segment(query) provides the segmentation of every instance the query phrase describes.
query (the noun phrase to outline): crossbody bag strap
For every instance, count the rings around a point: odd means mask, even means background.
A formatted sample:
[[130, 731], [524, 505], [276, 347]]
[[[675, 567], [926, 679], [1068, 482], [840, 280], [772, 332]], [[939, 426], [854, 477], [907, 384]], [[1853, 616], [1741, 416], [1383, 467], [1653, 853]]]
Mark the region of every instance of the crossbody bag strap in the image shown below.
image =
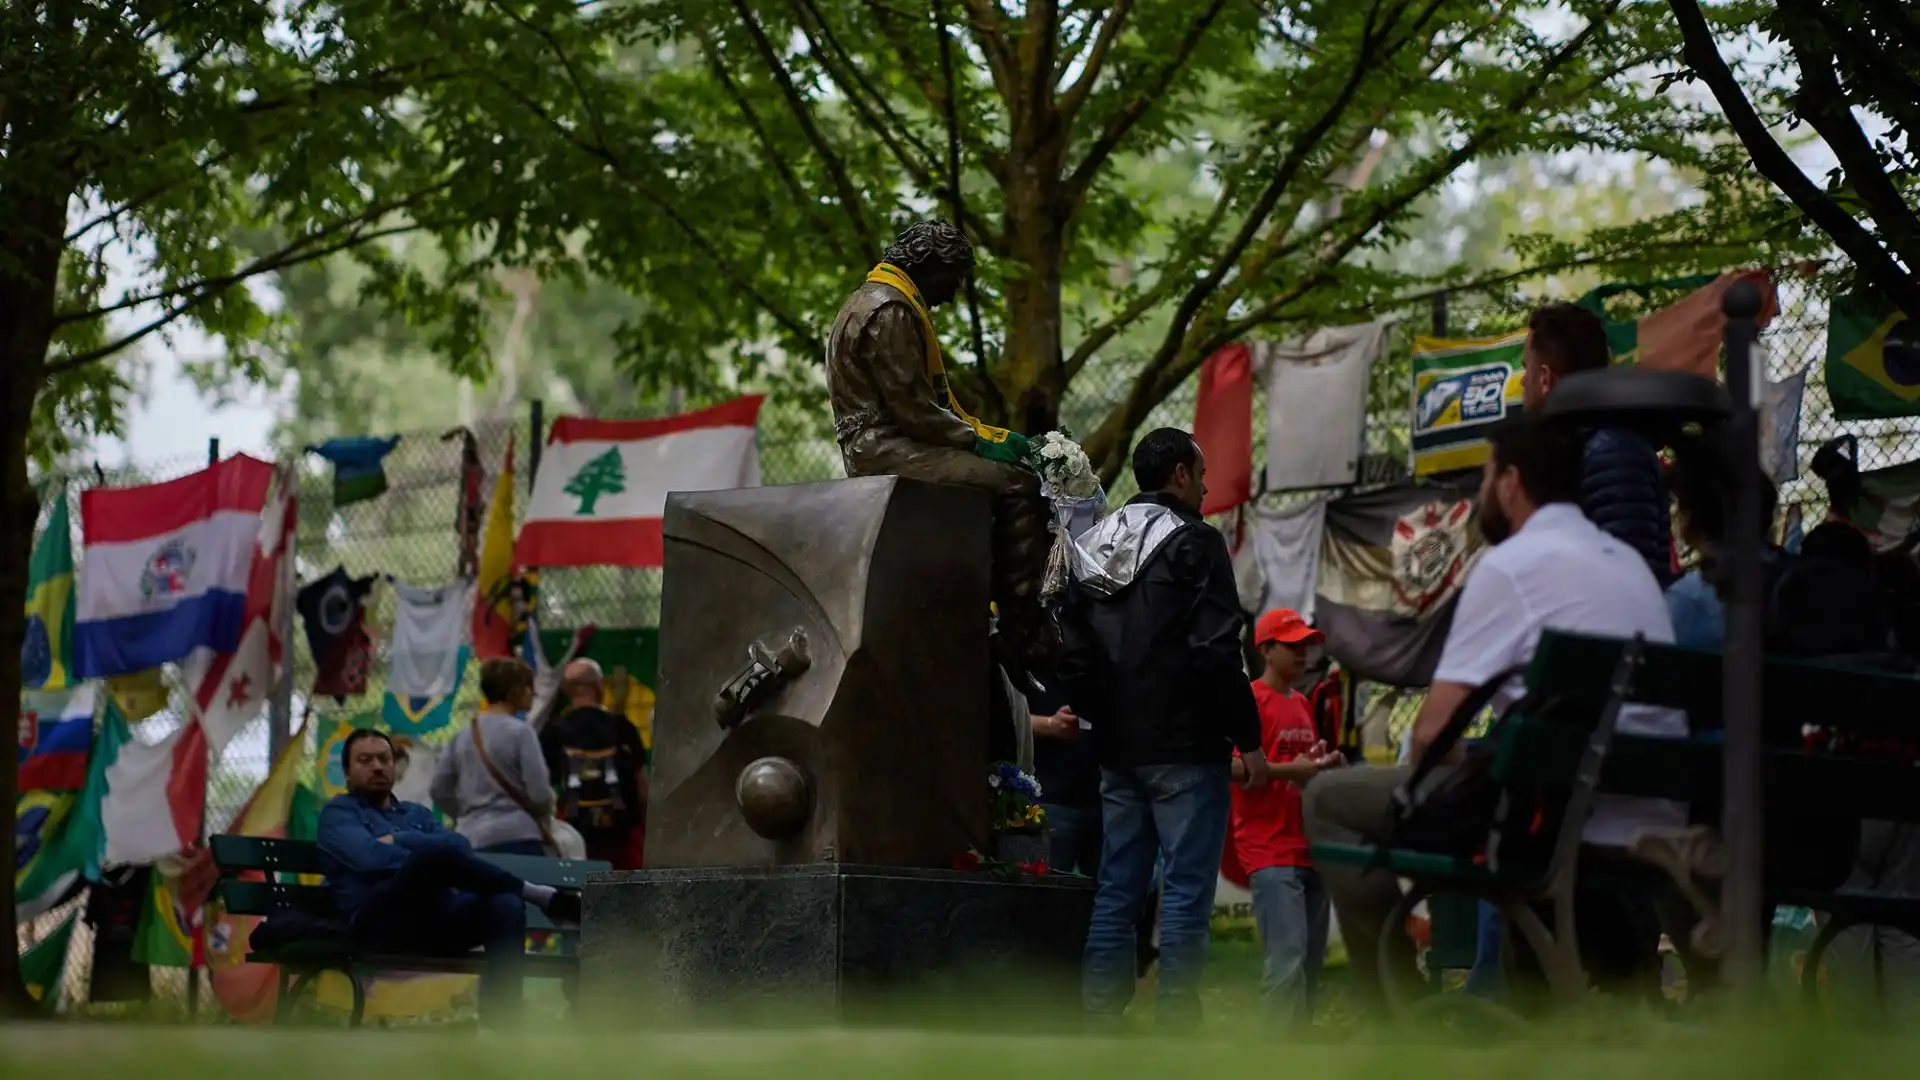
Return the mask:
[[491, 758], [485, 746], [482, 730], [485, 714], [477, 715], [470, 727], [478, 757], [491, 778], [509, 798], [519, 808], [535, 821], [543, 843], [550, 852], [557, 853], [558, 847], [545, 817], [537, 812], [526, 793], [519, 787], [508, 779]]

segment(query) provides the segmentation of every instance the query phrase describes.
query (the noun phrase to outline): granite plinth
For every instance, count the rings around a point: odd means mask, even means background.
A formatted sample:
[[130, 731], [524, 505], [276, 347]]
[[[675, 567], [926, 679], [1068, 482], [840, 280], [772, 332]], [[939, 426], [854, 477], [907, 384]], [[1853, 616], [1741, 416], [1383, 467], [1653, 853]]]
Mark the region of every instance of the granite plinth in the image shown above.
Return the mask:
[[1079, 1006], [1079, 966], [1095, 889], [1089, 879], [1054, 875], [1006, 882], [972, 873], [820, 863], [795, 866], [667, 869], [595, 875], [584, 892], [581, 1005], [607, 1024], [889, 1022], [1055, 1028], [1074, 1022]]

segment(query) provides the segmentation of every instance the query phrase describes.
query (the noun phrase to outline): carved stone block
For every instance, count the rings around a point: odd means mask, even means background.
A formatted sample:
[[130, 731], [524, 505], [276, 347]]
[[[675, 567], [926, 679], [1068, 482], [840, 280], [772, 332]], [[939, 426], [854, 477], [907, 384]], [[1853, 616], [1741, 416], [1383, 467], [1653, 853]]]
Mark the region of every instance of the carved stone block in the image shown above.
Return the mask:
[[810, 484], [671, 495], [666, 508], [660, 666], [646, 851], [649, 869], [830, 863], [939, 868], [970, 847], [986, 850], [987, 834], [990, 506], [981, 492], [882, 476]]

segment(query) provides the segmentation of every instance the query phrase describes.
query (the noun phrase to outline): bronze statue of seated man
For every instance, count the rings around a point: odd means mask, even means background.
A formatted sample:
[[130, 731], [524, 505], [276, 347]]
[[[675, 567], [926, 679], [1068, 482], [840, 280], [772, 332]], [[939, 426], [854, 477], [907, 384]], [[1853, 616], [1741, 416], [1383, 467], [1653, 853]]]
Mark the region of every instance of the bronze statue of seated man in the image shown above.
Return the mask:
[[888, 474], [985, 490], [994, 497], [993, 591], [1002, 645], [1013, 660], [1045, 666], [1057, 647], [1057, 632], [1041, 604], [1040, 591], [1049, 551], [1048, 509], [1035, 474], [1018, 463], [1025, 439], [972, 418], [953, 396], [929, 310], [951, 301], [973, 268], [974, 254], [962, 231], [938, 220], [917, 223], [903, 231], [839, 311], [828, 341], [827, 375], [838, 441], [848, 476]]

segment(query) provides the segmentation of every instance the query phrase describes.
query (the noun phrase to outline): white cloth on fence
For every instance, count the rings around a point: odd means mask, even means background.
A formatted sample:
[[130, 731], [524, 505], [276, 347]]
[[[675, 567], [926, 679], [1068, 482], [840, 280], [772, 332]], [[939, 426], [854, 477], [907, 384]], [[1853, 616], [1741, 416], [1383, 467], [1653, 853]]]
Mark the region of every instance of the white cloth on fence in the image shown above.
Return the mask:
[[1792, 376], [1765, 385], [1759, 413], [1762, 463], [1765, 473], [1778, 485], [1799, 476], [1798, 447], [1802, 406], [1809, 367]]
[[1237, 586], [1243, 608], [1256, 614], [1279, 607], [1292, 608], [1307, 620], [1312, 620], [1328, 498], [1318, 497], [1299, 504], [1276, 510], [1256, 506], [1249, 509], [1241, 521], [1244, 532], [1234, 558]]
[[458, 682], [458, 657], [461, 646], [467, 642], [474, 594], [473, 583], [465, 580], [429, 589], [394, 581], [396, 605], [386, 691], [402, 700], [438, 698], [452, 692]]
[[1256, 364], [1266, 375], [1268, 421], [1266, 491], [1272, 492], [1355, 483], [1364, 446], [1367, 391], [1372, 364], [1385, 345], [1387, 322], [1371, 322], [1352, 326], [1324, 328], [1295, 341], [1262, 344], [1255, 350]]

